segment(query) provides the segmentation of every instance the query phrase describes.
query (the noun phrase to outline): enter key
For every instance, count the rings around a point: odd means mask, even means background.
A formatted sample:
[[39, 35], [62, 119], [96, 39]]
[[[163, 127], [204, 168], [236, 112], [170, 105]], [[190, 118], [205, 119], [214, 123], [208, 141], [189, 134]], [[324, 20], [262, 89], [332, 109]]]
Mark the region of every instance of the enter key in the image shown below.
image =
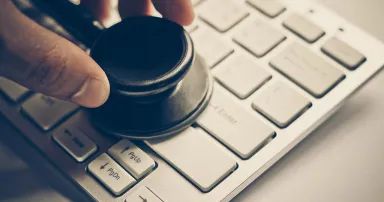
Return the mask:
[[220, 141], [243, 159], [247, 159], [258, 149], [272, 136], [274, 135], [274, 131], [260, 120], [252, 115], [241, 106], [235, 102], [227, 95], [221, 91], [221, 89], [216, 88], [213, 94], [209, 105], [207, 108], [197, 121], [199, 125]]

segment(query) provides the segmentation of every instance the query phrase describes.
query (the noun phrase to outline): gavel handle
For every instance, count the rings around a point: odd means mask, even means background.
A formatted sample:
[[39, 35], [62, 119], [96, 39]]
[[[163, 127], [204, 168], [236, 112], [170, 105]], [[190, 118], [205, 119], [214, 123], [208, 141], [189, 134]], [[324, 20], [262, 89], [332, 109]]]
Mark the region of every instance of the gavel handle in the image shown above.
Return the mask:
[[78, 5], [74, 4], [68, 0], [31, 0], [37, 7], [45, 12], [52, 17], [76, 38], [86, 45], [87, 47], [91, 47], [94, 42], [102, 32], [105, 28], [93, 15], [84, 8]]

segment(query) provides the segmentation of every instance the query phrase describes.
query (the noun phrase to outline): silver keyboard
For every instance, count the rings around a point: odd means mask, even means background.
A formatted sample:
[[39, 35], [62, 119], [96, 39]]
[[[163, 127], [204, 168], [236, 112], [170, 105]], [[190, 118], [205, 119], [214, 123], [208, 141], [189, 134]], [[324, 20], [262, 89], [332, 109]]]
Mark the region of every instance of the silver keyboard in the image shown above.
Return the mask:
[[337, 110], [345, 101], [382, 68], [384, 47], [380, 42], [315, 2], [303, 1], [231, 0], [192, 0], [198, 16], [193, 24], [185, 28], [191, 34], [197, 51], [211, 69], [216, 81], [212, 99], [208, 107], [193, 126], [173, 137], [143, 141], [123, 140], [101, 134], [89, 123], [86, 111], [73, 104], [33, 92], [5, 78], [0, 78], [0, 112], [12, 122], [63, 173], [82, 189], [92, 200], [100, 201], [153, 202], [196, 202], [229, 201], [277, 161]]

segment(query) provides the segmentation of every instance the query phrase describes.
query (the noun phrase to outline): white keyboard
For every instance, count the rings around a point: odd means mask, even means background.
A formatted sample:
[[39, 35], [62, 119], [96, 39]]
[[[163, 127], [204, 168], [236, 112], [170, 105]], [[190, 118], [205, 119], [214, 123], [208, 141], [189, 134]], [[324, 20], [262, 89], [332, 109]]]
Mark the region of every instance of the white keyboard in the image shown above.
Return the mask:
[[86, 195], [96, 201], [143, 202], [206, 202], [229, 201], [276, 162], [338, 109], [345, 101], [382, 68], [384, 45], [361, 30], [355, 27], [320, 5], [307, 1], [229, 0], [192, 0], [198, 16], [193, 24], [185, 28], [191, 33], [197, 51], [211, 69], [216, 81], [213, 96], [208, 107], [193, 126], [174, 137], [144, 141], [122, 140], [101, 134], [89, 123], [86, 112], [76, 105], [35, 93], [4, 78], [0, 78], [0, 112], [8, 119], [63, 173], [82, 189]]

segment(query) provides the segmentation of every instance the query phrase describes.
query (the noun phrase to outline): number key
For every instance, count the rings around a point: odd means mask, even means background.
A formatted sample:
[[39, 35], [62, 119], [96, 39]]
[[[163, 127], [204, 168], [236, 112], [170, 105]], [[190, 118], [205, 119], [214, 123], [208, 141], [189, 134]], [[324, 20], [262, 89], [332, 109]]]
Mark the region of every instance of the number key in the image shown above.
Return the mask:
[[247, 3], [251, 5], [262, 13], [266, 15], [271, 18], [277, 17], [279, 15], [285, 11], [286, 9], [283, 5], [275, 0], [247, 0]]
[[277, 125], [282, 128], [286, 127], [302, 114], [305, 110], [309, 108], [311, 104], [310, 101], [301, 95], [293, 89], [292, 89], [285, 84], [281, 82], [277, 82], [267, 88], [261, 93], [256, 97], [252, 104], [253, 108], [261, 113], [271, 120]]
[[233, 53], [233, 49], [228, 43], [221, 39], [220, 35], [208, 29], [198, 28], [200, 29], [198, 29], [192, 33], [192, 37], [196, 45], [196, 49], [199, 54], [203, 59], [207, 66], [211, 68], [213, 67], [224, 59], [228, 56]]
[[237, 4], [231, 0], [210, 0], [201, 5], [200, 16], [203, 20], [212, 26], [216, 29], [221, 32], [225, 32], [234, 26], [243, 19], [250, 14], [245, 10], [238, 4]]
[[325, 33], [322, 28], [312, 22], [304, 17], [300, 15], [296, 14], [293, 14], [287, 18], [283, 23], [283, 27], [284, 26], [291, 31], [309, 43], [313, 43], [315, 42], [323, 36], [325, 35]]
[[366, 59], [361, 53], [343, 41], [335, 37], [333, 37], [325, 43], [321, 49], [324, 53], [345, 67], [351, 70], [354, 70], [360, 66]]

